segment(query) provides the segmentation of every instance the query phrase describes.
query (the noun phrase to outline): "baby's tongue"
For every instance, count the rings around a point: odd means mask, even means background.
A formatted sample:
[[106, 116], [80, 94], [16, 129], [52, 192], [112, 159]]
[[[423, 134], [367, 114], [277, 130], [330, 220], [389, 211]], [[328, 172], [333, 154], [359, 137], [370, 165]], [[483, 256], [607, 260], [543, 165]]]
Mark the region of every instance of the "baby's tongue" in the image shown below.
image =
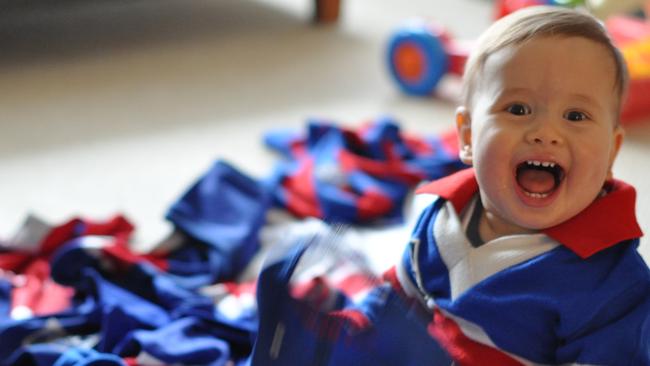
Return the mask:
[[545, 193], [551, 191], [555, 185], [555, 177], [551, 172], [539, 169], [522, 169], [517, 175], [517, 180], [520, 186], [524, 188], [527, 191], [533, 193]]

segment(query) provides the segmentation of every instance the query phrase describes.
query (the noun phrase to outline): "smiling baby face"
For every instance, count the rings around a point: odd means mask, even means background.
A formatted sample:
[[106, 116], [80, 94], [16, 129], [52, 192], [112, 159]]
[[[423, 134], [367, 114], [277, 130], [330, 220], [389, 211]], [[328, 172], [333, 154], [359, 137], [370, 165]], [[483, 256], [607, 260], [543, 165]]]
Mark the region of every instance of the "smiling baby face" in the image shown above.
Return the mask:
[[615, 64], [610, 52], [602, 45], [586, 38], [549, 36], [530, 40], [522, 44], [508, 46], [488, 56], [472, 93], [472, 102], [457, 111], [457, 124], [461, 141], [461, 159], [475, 168], [486, 219], [493, 236], [548, 228], [570, 219], [588, 206], [598, 195], [611, 172], [612, 165], [623, 139], [623, 132], [617, 123], [620, 94], [616, 91]]

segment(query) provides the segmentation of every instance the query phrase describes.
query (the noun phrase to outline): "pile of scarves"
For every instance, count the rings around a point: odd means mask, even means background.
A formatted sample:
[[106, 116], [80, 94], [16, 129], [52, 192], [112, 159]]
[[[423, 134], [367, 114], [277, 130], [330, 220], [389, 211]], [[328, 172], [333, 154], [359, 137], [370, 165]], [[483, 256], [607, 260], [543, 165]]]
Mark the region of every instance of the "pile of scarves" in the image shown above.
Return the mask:
[[[158, 365], [181, 364], [205, 365], [368, 364], [381, 360], [386, 364], [410, 364], [407, 359], [390, 360], [391, 349], [409, 350], [413, 363], [424, 350], [445, 359], [414, 314], [363, 265], [341, 266], [339, 260], [325, 270], [301, 271], [310, 275], [298, 276], [294, 272], [298, 263], [313, 269], [338, 250], [321, 253], [318, 261], [304, 259], [318, 235], [282, 238], [256, 279], [241, 281], [241, 274], [261, 251], [260, 231], [268, 225], [269, 210], [284, 210], [296, 221], [317, 217], [326, 225], [375, 226], [399, 224], [403, 219], [403, 208], [408, 195], [418, 183], [442, 177], [463, 168], [453, 133], [424, 137], [405, 134], [394, 119], [382, 116], [357, 128], [343, 127], [332, 121], [308, 120], [305, 131], [273, 130], [264, 137], [265, 144], [280, 155], [274, 171], [265, 178], [253, 178], [225, 161], [218, 160], [169, 208], [166, 217], [175, 228], [165, 246], [146, 254], [131, 250], [134, 227], [122, 214], [100, 222], [77, 217], [55, 226], [30, 216], [13, 238], [0, 242], [0, 365]], [[390, 327], [399, 333], [381, 331]]]

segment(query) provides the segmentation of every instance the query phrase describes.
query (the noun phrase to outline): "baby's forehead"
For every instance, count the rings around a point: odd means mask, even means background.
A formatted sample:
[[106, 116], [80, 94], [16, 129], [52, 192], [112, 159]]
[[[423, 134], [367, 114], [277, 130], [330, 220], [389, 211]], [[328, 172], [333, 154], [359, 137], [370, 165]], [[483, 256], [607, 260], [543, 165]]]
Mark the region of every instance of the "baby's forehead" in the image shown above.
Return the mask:
[[615, 69], [615, 61], [606, 46], [592, 40], [588, 38], [576, 36], [540, 36], [527, 39], [520, 42], [504, 44], [499, 47], [487, 50], [483, 59], [483, 64], [498, 61], [502, 62], [513, 61], [510, 66], [516, 66], [520, 63], [541, 61], [551, 64], [557, 61], [572, 60], [576, 60], [588, 64], [592, 61], [585, 57], [590, 55], [595, 56], [599, 59], [607, 60], [609, 65]]
[[526, 87], [572, 89], [576, 92], [585, 93], [602, 90], [608, 98], [616, 97], [610, 92], [616, 92], [616, 66], [615, 61], [606, 47], [589, 39], [578, 37], [540, 37], [517, 44], [511, 44], [487, 54], [482, 66], [476, 76], [477, 88], [492, 92], [490, 85], [496, 83], [518, 84], [517, 87]]

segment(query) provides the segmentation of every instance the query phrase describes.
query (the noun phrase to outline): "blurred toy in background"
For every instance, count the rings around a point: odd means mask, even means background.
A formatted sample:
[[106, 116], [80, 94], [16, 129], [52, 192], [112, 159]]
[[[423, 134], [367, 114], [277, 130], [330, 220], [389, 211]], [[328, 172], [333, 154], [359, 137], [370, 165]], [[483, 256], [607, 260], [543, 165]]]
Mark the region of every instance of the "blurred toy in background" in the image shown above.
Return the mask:
[[435, 23], [421, 20], [412, 20], [396, 31], [391, 38], [388, 48], [389, 67], [392, 75], [405, 94], [418, 95], [429, 95], [433, 93], [442, 77], [447, 73], [461, 76], [471, 46], [452, 39], [451, 35], [441, 26]]
[[497, 0], [495, 3], [495, 19], [498, 19], [519, 9], [526, 7], [538, 5], [553, 5], [575, 7], [584, 7], [593, 15], [601, 19], [606, 19], [610, 16], [624, 14], [639, 14], [642, 10], [647, 9], [650, 4], [647, 0]]
[[574, 6], [582, 5], [585, 2], [581, 0], [496, 0], [494, 10], [495, 19], [498, 19], [515, 11], [522, 8], [531, 6], [544, 5]]
[[632, 13], [637, 12], [645, 8], [646, 10], [650, 3], [646, 0], [585, 0], [585, 4], [589, 11], [598, 18], [605, 19], [613, 15], [618, 14]]
[[615, 14], [635, 13], [644, 8], [647, 2], [646, 0], [554, 0], [497, 0], [495, 3], [495, 19], [498, 19], [515, 11], [526, 7], [540, 5], [568, 6], [569, 7], [583, 7], [588, 9], [590, 13], [599, 18], [604, 19]]
[[645, 120], [650, 116], [650, 23], [636, 18], [619, 16], [610, 18], [605, 23], [610, 34], [621, 51], [628, 67], [629, 77], [629, 87], [627, 97], [621, 112], [621, 118], [624, 123], [629, 124]]
[[[454, 40], [444, 27], [435, 23], [422, 20], [412, 20], [396, 30], [390, 37], [387, 56], [390, 73], [403, 92], [410, 95], [425, 96], [434, 94], [442, 78], [446, 75], [462, 76], [464, 66], [472, 43]], [[643, 18], [630, 16], [619, 15], [606, 18], [605, 26], [624, 56], [630, 75], [628, 95], [621, 112], [622, 123], [629, 125], [650, 119], [650, 23]], [[601, 17], [605, 17], [617, 11], [634, 11], [640, 9], [644, 4], [650, 7], [650, 2], [626, 0], [622, 1], [589, 0], [585, 1], [577, 0], [500, 0], [495, 3], [495, 17], [499, 18], [524, 7], [549, 4], [561, 6], [585, 6]]]

